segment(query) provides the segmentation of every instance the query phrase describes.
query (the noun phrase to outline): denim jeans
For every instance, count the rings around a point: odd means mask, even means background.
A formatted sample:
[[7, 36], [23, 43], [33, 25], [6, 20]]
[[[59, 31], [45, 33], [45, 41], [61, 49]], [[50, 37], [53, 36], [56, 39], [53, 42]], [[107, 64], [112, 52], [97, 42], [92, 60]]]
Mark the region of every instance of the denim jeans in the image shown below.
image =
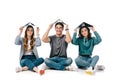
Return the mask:
[[65, 70], [65, 67], [70, 65], [72, 63], [72, 59], [70, 58], [57, 57], [53, 57], [51, 58], [46, 58], [45, 60], [45, 64], [50, 68], [58, 70]]
[[20, 63], [21, 67], [27, 66], [29, 70], [33, 70], [33, 68], [38, 66], [44, 62], [44, 59], [42, 58], [35, 59], [37, 58], [33, 55], [24, 55], [21, 60]]
[[94, 68], [97, 63], [99, 59], [99, 55], [98, 57], [97, 55], [92, 57], [88, 56], [80, 56], [75, 59], [76, 65], [79, 67], [77, 68], [86, 69], [91, 66], [92, 67]]

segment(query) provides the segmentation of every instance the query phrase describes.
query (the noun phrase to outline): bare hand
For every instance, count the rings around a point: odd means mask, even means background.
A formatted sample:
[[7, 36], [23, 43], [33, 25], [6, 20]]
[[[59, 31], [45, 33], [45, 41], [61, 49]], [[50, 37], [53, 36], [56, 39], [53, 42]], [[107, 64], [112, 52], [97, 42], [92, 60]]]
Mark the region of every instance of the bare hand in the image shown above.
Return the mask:
[[22, 34], [23, 30], [24, 27], [21, 27], [19, 28], [20, 34]]
[[66, 25], [66, 28], [64, 29], [68, 29], [68, 24], [64, 24]]
[[74, 32], [77, 32], [77, 29], [75, 27]]
[[37, 27], [36, 32], [37, 36], [38, 35], [40, 30], [39, 27]]
[[94, 27], [90, 27], [90, 28], [94, 33], [95, 29]]

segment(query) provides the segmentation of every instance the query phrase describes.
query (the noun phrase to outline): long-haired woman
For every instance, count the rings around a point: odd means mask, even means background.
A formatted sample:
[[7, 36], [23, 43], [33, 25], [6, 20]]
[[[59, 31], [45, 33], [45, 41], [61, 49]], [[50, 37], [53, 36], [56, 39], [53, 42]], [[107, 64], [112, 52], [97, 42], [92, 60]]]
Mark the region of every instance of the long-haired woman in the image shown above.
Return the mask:
[[15, 40], [15, 44], [17, 45], [21, 45], [20, 56], [19, 57], [21, 68], [19, 67], [16, 68], [16, 72], [24, 71], [29, 70], [34, 71], [38, 73], [39, 73], [39, 69], [36, 67], [38, 66], [44, 62], [44, 59], [43, 58], [39, 58], [37, 50], [37, 47], [41, 45], [41, 41], [39, 35], [39, 28], [36, 29], [36, 32], [37, 38], [34, 38], [34, 33], [35, 35], [33, 26], [29, 25], [28, 25], [25, 31], [25, 34], [23, 38], [22, 39], [21, 35], [23, 31], [23, 28], [25, 27], [20, 27], [19, 30], [20, 31]]

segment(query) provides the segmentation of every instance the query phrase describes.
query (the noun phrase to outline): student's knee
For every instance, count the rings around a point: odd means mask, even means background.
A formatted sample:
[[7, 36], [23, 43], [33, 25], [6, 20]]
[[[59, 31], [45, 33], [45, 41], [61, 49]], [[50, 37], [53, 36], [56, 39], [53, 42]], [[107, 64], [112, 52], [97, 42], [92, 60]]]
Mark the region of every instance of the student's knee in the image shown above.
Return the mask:
[[24, 67], [25, 65], [26, 59], [22, 59], [20, 62], [21, 67]]
[[76, 64], [79, 63], [79, 58], [76, 58], [75, 60]]
[[76, 64], [79, 65], [80, 65], [84, 66], [88, 63], [81, 58], [79, 57], [75, 59]]
[[93, 56], [93, 59], [99, 60], [99, 56], [98, 55], [94, 55], [96, 56]]
[[48, 58], [47, 57], [44, 61], [46, 65], [47, 64], [51, 63], [50, 59]]
[[67, 60], [67, 64], [70, 64], [68, 65], [72, 64], [73, 61], [72, 58], [68, 57]]
[[44, 62], [44, 59], [42, 58], [37, 58], [39, 59], [35, 60], [36, 61], [32, 63], [36, 66], [38, 66]]
[[41, 65], [44, 61], [44, 59], [43, 58], [39, 58], [38, 60], [40, 64], [41, 62]]

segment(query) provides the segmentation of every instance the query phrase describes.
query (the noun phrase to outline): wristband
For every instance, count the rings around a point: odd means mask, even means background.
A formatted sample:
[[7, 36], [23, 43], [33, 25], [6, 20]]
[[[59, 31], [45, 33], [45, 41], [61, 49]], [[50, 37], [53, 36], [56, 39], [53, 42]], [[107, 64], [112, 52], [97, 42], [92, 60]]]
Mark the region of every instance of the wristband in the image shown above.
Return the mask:
[[65, 29], [65, 31], [66, 31], [70, 29]]

